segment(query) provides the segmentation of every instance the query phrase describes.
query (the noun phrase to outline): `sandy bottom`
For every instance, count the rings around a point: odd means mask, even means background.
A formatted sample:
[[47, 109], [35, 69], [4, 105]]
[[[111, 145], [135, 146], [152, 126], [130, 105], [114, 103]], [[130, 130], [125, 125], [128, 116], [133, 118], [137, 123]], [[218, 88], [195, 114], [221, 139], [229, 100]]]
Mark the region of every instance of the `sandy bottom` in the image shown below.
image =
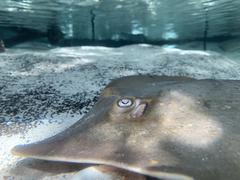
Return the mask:
[[[16, 48], [10, 49], [0, 55], [0, 155], [1, 159], [0, 170], [0, 174], [7, 176], [13, 174], [21, 174], [21, 171], [16, 170], [21, 159], [11, 155], [10, 150], [14, 145], [27, 143], [37, 141], [53, 135], [68, 127], [81, 118], [95, 104], [102, 89], [113, 79], [125, 76], [148, 74], [155, 75], [186, 76], [201, 79], [240, 79], [240, 63], [238, 49], [235, 44], [235, 50], [230, 50], [234, 42], [227, 42], [221, 46], [211, 45], [212, 49], [220, 52], [192, 50], [182, 50], [168, 46], [161, 47], [143, 44], [127, 46], [119, 48], [93, 47], [76, 47], [47, 49], [43, 50]], [[188, 49], [192, 47], [198, 47], [201, 45], [196, 42], [195, 44], [187, 44], [177, 48]], [[44, 172], [41, 170], [36, 172], [42, 174]], [[41, 174], [37, 179], [43, 179]], [[27, 168], [23, 171], [30, 173]], [[54, 175], [50, 173], [45, 176]], [[34, 177], [34, 173], [30, 176]], [[23, 179], [26, 179], [23, 174]]]

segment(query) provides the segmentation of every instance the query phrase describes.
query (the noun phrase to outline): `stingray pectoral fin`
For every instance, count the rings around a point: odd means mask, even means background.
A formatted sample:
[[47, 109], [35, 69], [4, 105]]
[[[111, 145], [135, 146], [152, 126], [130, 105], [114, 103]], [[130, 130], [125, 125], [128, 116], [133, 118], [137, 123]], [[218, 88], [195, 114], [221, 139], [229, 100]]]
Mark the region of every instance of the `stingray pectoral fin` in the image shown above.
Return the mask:
[[[63, 134], [54, 136], [48, 139], [34, 143], [25, 145], [20, 145], [16, 146], [11, 150], [12, 154], [23, 157], [29, 157], [38, 159], [49, 160], [59, 161], [72, 162], [82, 162], [86, 160], [91, 159], [91, 156], [96, 155], [95, 159], [96, 158], [101, 155], [98, 154], [100, 153], [94, 152], [99, 146], [95, 145], [99, 143], [97, 143], [89, 137], [89, 133], [88, 132], [84, 133], [79, 133], [78, 135], [78, 128], [71, 127], [70, 129], [66, 130]], [[98, 152], [100, 151], [98, 148]]]
[[[31, 144], [23, 145], [19, 145], [14, 147], [11, 152], [15, 155], [23, 157], [30, 157], [39, 159], [52, 160], [74, 162], [82, 162], [85, 158], [89, 159], [92, 154], [91, 152], [99, 147], [98, 144], [105, 144], [101, 141], [104, 141], [104, 137], [100, 138], [95, 132], [95, 134], [91, 133], [96, 131], [100, 125], [105, 123], [105, 115], [115, 98], [111, 97], [109, 98], [105, 98], [101, 99], [89, 113], [83, 118], [62, 132], [44, 140], [36, 142]], [[97, 157], [100, 156], [99, 153], [95, 153]], [[109, 148], [110, 150], [113, 148]]]
[[54, 144], [50, 143], [49, 144], [45, 143], [32, 143], [34, 144], [22, 145], [18, 145], [16, 146], [11, 150], [12, 154], [22, 157], [38, 157], [45, 156], [47, 157], [49, 153], [52, 153], [56, 147], [57, 147], [55, 143]]

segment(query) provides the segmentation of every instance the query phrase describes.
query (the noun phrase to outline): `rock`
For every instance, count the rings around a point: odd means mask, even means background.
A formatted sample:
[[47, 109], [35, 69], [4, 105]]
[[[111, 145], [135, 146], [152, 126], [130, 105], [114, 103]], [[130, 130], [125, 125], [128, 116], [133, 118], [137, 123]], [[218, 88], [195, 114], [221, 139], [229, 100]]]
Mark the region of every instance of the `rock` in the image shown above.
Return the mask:
[[0, 40], [0, 53], [5, 52], [5, 46], [3, 40]]

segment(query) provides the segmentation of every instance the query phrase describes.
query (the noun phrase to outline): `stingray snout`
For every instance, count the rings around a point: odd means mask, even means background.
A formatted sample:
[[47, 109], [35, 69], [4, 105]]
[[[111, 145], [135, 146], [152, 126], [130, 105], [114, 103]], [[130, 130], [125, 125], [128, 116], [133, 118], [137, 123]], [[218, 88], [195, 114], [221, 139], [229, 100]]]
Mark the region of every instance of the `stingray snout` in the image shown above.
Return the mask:
[[27, 145], [18, 145], [16, 146], [11, 149], [11, 153], [14, 155], [22, 157], [29, 156], [33, 155], [32, 154], [31, 150], [33, 150]]

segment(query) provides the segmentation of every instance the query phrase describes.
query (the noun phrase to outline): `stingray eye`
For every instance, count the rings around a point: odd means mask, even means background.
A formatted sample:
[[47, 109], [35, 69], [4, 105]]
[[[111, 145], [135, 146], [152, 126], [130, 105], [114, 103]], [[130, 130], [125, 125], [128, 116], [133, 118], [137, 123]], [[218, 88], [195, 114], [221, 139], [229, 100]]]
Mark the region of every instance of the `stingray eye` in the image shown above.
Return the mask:
[[119, 107], [123, 107], [123, 108], [132, 106], [133, 102], [133, 100], [128, 98], [123, 98], [119, 100], [118, 101], [117, 103]]

